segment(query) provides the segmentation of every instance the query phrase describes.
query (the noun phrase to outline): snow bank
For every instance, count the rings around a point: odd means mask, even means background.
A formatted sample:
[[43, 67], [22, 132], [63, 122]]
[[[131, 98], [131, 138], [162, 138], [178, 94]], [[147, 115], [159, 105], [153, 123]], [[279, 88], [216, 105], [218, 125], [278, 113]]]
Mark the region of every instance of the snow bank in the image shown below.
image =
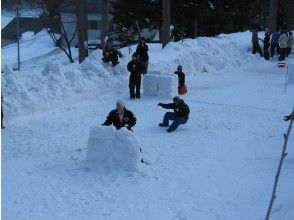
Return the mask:
[[87, 160], [91, 168], [95, 169], [99, 168], [103, 168], [111, 170], [115, 170], [120, 169], [128, 171], [137, 171], [141, 160], [139, 151], [140, 147], [138, 142], [136, 138], [132, 132], [126, 129], [114, 130], [113, 126], [107, 127], [96, 127], [91, 127], [88, 141]]
[[[2, 80], [2, 84], [4, 87], [6, 117], [15, 116], [22, 114], [32, 113], [52, 108], [74, 101], [75, 102], [86, 99], [97, 98], [107, 90], [115, 88], [119, 86], [128, 93], [128, 78], [129, 74], [126, 68], [127, 64], [131, 59], [131, 54], [135, 51], [136, 45], [131, 47], [132, 51], [129, 55], [129, 48], [123, 48], [122, 51], [124, 57], [120, 59], [120, 63], [116, 67], [101, 62], [102, 54], [102, 50], [97, 50], [91, 53], [89, 57], [80, 65], [77, 63], [72, 64], [62, 63], [58, 60], [46, 64], [42, 70], [31, 67], [29, 71], [13, 72], [7, 67], [3, 69]], [[182, 42], [171, 42], [162, 50], [160, 44], [149, 44], [149, 72], [158, 72], [161, 74], [173, 74], [179, 64], [181, 64], [186, 75], [192, 75], [205, 72], [216, 71], [226, 68], [235, 67], [261, 59], [260, 57], [252, 55], [250, 50], [251, 44], [251, 32], [247, 32], [225, 35], [223, 34], [213, 38], [201, 37], [194, 40], [188, 38]], [[45, 48], [52, 49], [52, 42], [47, 39], [49, 35], [45, 35], [46, 40], [42, 43], [36, 43], [40, 40], [31, 41], [32, 46], [27, 56], [32, 57], [36, 56], [39, 52]], [[3, 51], [2, 61], [5, 60], [9, 63], [15, 57], [13, 52], [7, 49]]]
[[294, 84], [294, 64], [290, 63], [288, 65], [288, 83], [290, 84]]
[[[48, 53], [56, 49], [55, 45], [53, 41], [45, 29], [35, 35], [33, 32], [25, 32], [22, 36], [21, 40], [20, 41], [20, 58], [21, 62], [40, 56]], [[8, 64], [13, 64], [17, 63], [17, 44], [15, 43], [2, 48], [2, 56], [1, 58], [2, 66]]]

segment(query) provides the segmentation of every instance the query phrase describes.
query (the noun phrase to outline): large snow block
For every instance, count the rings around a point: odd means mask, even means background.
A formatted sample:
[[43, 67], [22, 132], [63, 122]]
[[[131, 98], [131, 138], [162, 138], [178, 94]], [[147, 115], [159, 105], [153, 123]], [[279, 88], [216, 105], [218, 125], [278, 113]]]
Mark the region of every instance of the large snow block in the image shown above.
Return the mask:
[[157, 96], [157, 89], [158, 91], [157, 84], [158, 74], [148, 74], [150, 73], [143, 75], [143, 92], [144, 96]]
[[294, 84], [294, 64], [290, 63], [288, 65], [288, 83], [290, 84]]
[[158, 97], [163, 98], [171, 98], [177, 95], [177, 81], [175, 76], [171, 75], [159, 75], [158, 78], [158, 89], [157, 93]]
[[140, 147], [138, 142], [136, 138], [132, 132], [124, 128], [119, 130], [115, 130], [112, 126], [108, 127], [102, 127], [94, 126], [96, 127], [91, 127], [88, 140], [87, 160], [91, 168], [104, 168], [114, 170], [120, 169], [128, 171], [136, 171], [140, 163]]

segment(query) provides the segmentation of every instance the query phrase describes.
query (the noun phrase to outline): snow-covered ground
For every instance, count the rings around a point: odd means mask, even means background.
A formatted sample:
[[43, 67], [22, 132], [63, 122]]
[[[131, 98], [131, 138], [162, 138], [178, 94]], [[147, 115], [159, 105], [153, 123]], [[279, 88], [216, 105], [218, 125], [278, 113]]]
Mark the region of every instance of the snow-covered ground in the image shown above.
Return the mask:
[[[150, 45], [150, 71], [159, 71], [163, 74], [172, 74], [178, 64], [183, 65], [189, 94], [182, 96], [191, 109], [190, 119], [187, 124], [179, 127], [175, 132], [170, 134], [158, 126], [165, 111], [157, 106], [157, 102], [167, 102], [172, 101], [142, 96], [140, 100], [129, 101], [128, 96], [128, 74], [125, 67], [130, 58], [127, 47], [121, 50], [126, 55], [115, 68], [101, 63], [101, 51], [94, 51], [83, 64], [68, 64], [61, 61], [44, 58], [45, 67], [29, 68], [19, 73], [5, 68], [2, 80], [2, 84], [5, 97], [6, 129], [2, 131], [2, 218], [7, 219], [186, 219], [224, 220], [247, 219], [263, 219], [266, 213], [283, 142], [283, 134], [289, 125], [281, 119], [293, 109], [294, 97], [294, 85], [290, 83], [285, 91], [285, 82], [286, 70], [276, 68], [276, 59], [268, 62], [250, 53], [250, 32], [222, 35], [215, 38], [201, 38], [170, 44], [163, 50], [156, 44]], [[129, 172], [114, 170], [99, 171], [90, 169], [86, 162], [87, 142], [91, 126], [102, 124], [109, 111], [114, 108], [116, 99], [123, 99], [129, 109], [135, 113], [138, 119], [134, 132], [143, 150], [143, 157], [150, 162], [150, 166], [142, 166], [141, 172]], [[293, 175], [294, 161], [294, 138], [292, 133], [288, 145], [288, 155], [285, 161], [274, 207], [272, 219], [290, 220], [294, 218], [294, 180]], [[294, 56], [290, 55], [289, 61], [294, 63]]]

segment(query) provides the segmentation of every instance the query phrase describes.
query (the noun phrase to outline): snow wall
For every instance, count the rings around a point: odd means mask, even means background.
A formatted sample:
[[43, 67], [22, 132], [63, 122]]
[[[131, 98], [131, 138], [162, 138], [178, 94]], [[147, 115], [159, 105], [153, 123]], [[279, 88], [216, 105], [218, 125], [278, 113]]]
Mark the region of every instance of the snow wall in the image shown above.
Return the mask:
[[[122, 48], [123, 57], [118, 65], [114, 67], [101, 62], [102, 54], [101, 50], [94, 50], [82, 64], [75, 63], [71, 64], [64, 64], [57, 60], [46, 64], [42, 70], [33, 68], [29, 71], [13, 71], [7, 66], [2, 69], [2, 88], [5, 98], [4, 109], [6, 119], [20, 115], [32, 114], [36, 112], [50, 109], [74, 102], [96, 98], [110, 90], [119, 87], [126, 90], [126, 94], [128, 94], [128, 78], [129, 74], [126, 68], [127, 64], [131, 59], [131, 54], [135, 51], [136, 45], [131, 47], [131, 52], [129, 55], [129, 48]], [[251, 32], [245, 32], [226, 35], [222, 34], [215, 37], [200, 37], [196, 39], [186, 39], [182, 42], [171, 42], [162, 50], [160, 44], [148, 44], [149, 48], [149, 72], [157, 71], [161, 74], [173, 74], [179, 64], [183, 65], [183, 70], [187, 76], [201, 73], [212, 72], [232, 67], [238, 67], [244, 64], [255, 62], [258, 58], [251, 54]]]
[[133, 132], [123, 128], [119, 130], [115, 130], [112, 125], [108, 127], [100, 126], [91, 127], [89, 136], [88, 140], [87, 159], [90, 168], [95, 169], [100, 169], [102, 168], [110, 170], [119, 170], [117, 169], [128, 171], [137, 171], [140, 163], [141, 163], [140, 148], [139, 144]]

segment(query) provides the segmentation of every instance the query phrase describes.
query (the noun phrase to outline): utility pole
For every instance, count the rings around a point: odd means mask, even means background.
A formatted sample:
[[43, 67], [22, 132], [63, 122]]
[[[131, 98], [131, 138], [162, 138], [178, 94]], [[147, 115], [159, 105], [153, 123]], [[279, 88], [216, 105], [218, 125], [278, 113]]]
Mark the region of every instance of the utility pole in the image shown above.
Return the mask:
[[277, 23], [277, 16], [278, 4], [278, 0], [270, 0], [270, 4], [269, 21], [269, 26], [270, 32], [271, 32], [275, 31]]
[[16, 32], [17, 42], [17, 49], [18, 59], [17, 57], [18, 63], [18, 71], [20, 71], [20, 37], [19, 22], [19, 12], [20, 0], [18, 0], [17, 3], [17, 14], [16, 27], [17, 31], [16, 29], [17, 34]]
[[107, 44], [106, 39], [108, 35], [108, 5], [107, 0], [101, 0], [101, 7], [103, 11], [102, 17], [102, 21], [101, 36], [101, 46], [103, 50], [103, 47], [104, 49], [106, 42]]
[[162, 48], [163, 48], [167, 45], [170, 40], [170, 0], [162, 0]]
[[88, 55], [88, 38], [87, 34], [88, 30], [87, 19], [87, 5], [86, 0], [77, 0], [76, 11], [77, 26], [78, 38], [79, 59], [79, 63], [83, 62], [83, 61]]

